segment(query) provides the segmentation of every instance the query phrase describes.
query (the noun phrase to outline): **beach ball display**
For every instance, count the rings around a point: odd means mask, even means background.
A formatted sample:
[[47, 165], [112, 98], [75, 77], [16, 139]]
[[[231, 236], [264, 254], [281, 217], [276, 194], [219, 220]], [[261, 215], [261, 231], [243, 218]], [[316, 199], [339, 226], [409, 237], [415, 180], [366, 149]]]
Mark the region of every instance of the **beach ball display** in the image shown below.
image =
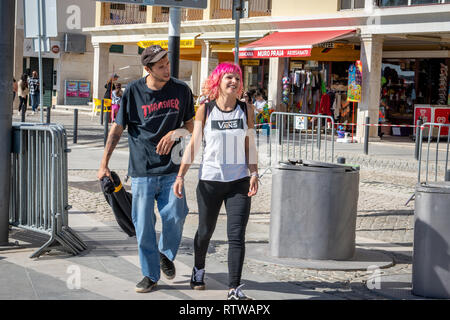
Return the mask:
[[285, 76], [282, 78], [282, 83], [283, 85], [287, 85], [290, 84], [290, 80], [289, 77]]

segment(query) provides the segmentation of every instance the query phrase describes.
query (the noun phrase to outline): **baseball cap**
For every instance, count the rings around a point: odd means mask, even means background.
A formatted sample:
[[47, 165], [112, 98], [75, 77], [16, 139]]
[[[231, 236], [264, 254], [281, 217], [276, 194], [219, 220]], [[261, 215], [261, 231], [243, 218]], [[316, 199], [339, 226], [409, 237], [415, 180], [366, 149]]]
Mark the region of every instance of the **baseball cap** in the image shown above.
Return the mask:
[[169, 51], [164, 50], [161, 46], [157, 45], [153, 45], [149, 47], [148, 47], [142, 52], [141, 57], [141, 61], [144, 66], [147, 66], [148, 64], [157, 62], [163, 58], [168, 52]]

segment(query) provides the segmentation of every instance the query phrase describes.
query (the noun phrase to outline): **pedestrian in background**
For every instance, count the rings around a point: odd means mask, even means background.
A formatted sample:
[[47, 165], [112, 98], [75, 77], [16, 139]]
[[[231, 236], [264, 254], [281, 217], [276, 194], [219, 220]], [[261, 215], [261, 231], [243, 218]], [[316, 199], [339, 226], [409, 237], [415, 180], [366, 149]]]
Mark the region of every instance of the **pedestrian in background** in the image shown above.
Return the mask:
[[212, 101], [201, 105], [197, 111], [194, 132], [182, 159], [181, 166], [173, 190], [176, 196], [181, 199], [183, 195], [184, 178], [203, 139], [204, 145], [202, 161], [199, 172], [199, 181], [197, 187], [197, 198], [199, 214], [199, 225], [194, 240], [194, 248], [195, 260], [190, 283], [191, 288], [195, 290], [204, 290], [205, 261], [210, 240], [214, 232], [221, 206], [224, 202], [227, 213], [227, 231], [229, 248], [228, 255], [229, 290], [227, 300], [252, 300], [242, 292], [241, 277], [245, 253], [245, 232], [250, 213], [251, 199], [258, 192], [258, 170], [254, 134], [249, 134], [254, 129], [254, 110], [244, 102], [238, 101], [243, 89], [242, 78], [242, 72], [239, 66], [229, 61], [218, 65], [208, 78], [205, 88]]
[[259, 113], [263, 111], [264, 107], [267, 103], [265, 99], [264, 100], [263, 92], [259, 91], [258, 91], [255, 96], [255, 100], [254, 105], [257, 112]]
[[114, 74], [108, 81], [105, 85], [106, 93], [105, 91], [104, 99], [112, 99], [112, 93], [116, 88], [115, 84], [114, 83], [118, 81], [119, 77], [117, 74]]
[[37, 71], [33, 71], [32, 73], [32, 77], [28, 79], [28, 84], [30, 96], [32, 111], [33, 116], [34, 114], [37, 109], [39, 105], [40, 95], [39, 91], [40, 89], [40, 85]]
[[117, 83], [116, 88], [112, 93], [112, 97], [111, 114], [111, 119], [113, 122], [119, 109], [122, 98], [122, 90], [121, 83]]
[[19, 100], [18, 115], [22, 115], [21, 114], [25, 115], [27, 108], [27, 103], [29, 91], [28, 84], [28, 76], [25, 72], [21, 77], [21, 78], [18, 82], [18, 94]]
[[14, 101], [18, 91], [18, 84], [15, 78], [13, 78], [13, 103]]

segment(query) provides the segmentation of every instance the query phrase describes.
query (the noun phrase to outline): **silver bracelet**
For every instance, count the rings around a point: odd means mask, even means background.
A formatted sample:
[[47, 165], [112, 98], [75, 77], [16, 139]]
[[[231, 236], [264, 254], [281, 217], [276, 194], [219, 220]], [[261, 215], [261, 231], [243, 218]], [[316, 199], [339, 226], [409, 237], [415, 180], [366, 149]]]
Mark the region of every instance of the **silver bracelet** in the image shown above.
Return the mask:
[[253, 172], [249, 175], [252, 176], [257, 177], [259, 180], [259, 176], [258, 172]]

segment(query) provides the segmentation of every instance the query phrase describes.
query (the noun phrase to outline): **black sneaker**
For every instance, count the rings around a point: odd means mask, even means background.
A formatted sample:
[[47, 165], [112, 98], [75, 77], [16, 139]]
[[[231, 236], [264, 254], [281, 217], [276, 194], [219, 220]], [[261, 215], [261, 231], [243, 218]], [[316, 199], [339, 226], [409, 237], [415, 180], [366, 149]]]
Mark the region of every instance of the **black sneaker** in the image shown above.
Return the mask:
[[136, 292], [141, 293], [146, 293], [151, 291], [157, 284], [157, 283], [152, 281], [150, 278], [146, 277], [145, 277], [136, 285], [135, 290]]
[[190, 287], [195, 290], [205, 290], [205, 286], [204, 279], [205, 269], [202, 269], [198, 270], [195, 266], [193, 269], [191, 278], [190, 283]]
[[164, 255], [165, 254], [160, 253], [160, 266], [164, 276], [169, 280], [175, 278], [176, 272], [174, 263]]
[[245, 295], [242, 291], [241, 288], [243, 285], [243, 284], [234, 289], [230, 290], [228, 294], [227, 300], [252, 300], [254, 299], [250, 297]]

